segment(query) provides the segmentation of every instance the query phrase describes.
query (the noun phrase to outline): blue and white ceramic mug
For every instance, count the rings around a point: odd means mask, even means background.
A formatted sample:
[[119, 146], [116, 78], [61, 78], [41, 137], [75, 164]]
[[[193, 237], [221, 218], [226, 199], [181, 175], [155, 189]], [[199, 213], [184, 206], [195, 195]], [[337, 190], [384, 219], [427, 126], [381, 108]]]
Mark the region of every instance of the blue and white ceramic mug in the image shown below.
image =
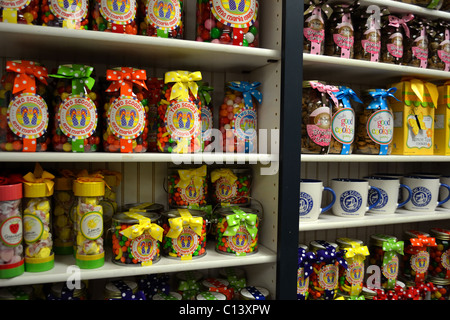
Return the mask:
[[[381, 194], [378, 188], [369, 185], [369, 181], [365, 179], [355, 179], [337, 178], [331, 180], [331, 188], [336, 192], [336, 201], [332, 208], [332, 213], [337, 216], [346, 217], [363, 217], [366, 213], [377, 205], [381, 198]], [[372, 205], [368, 205], [369, 190], [373, 189], [378, 194], [378, 198]]]
[[[300, 179], [300, 193], [299, 210], [299, 214], [300, 222], [305, 222], [314, 221], [318, 220], [320, 214], [329, 210], [333, 205], [336, 199], [335, 192], [331, 188], [323, 186], [323, 182], [321, 180], [313, 179]], [[322, 199], [324, 190], [331, 193], [332, 199], [329, 204], [322, 208]]]
[[[381, 197], [377, 205], [372, 208], [369, 212], [374, 213], [390, 214], [395, 213], [396, 209], [405, 206], [408, 201], [410, 200], [412, 193], [411, 189], [407, 185], [400, 183], [400, 178], [392, 176], [381, 176], [376, 175], [372, 176], [365, 177], [369, 182], [370, 185], [378, 188], [381, 194]], [[368, 198], [369, 205], [373, 205], [378, 198], [378, 194], [374, 190], [370, 190], [369, 193], [369, 200]], [[406, 189], [406, 198], [402, 197], [400, 198], [406, 200], [399, 201], [399, 194], [402, 189]]]
[[450, 200], [450, 193], [443, 199], [439, 202], [439, 194], [440, 188], [444, 188], [450, 191], [450, 185], [441, 182], [439, 176], [411, 175], [407, 175], [402, 178], [402, 183], [410, 187], [412, 193], [410, 201], [406, 202], [405, 208], [409, 210], [431, 212], [435, 211], [437, 207], [444, 204]]

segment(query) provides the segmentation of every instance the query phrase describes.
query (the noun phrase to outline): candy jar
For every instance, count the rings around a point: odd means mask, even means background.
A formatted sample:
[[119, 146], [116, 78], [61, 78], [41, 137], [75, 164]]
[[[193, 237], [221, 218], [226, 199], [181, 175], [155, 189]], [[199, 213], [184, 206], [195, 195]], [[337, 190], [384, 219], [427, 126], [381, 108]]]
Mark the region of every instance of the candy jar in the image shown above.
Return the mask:
[[313, 267], [313, 271], [309, 277], [309, 299], [314, 300], [333, 300], [336, 296], [338, 289], [339, 265], [342, 265], [347, 270], [347, 263], [344, 257], [345, 251], [341, 250], [338, 251], [338, 246], [336, 243], [328, 242], [321, 240], [310, 241], [309, 250], [315, 254], [315, 259], [312, 265]]
[[239, 296], [238, 300], [248, 300], [252, 301], [261, 300], [269, 300], [270, 298], [270, 294], [269, 290], [263, 287], [259, 286], [247, 286], [239, 291]]
[[102, 201], [105, 191], [105, 184], [102, 176], [98, 175], [92, 177], [88, 176], [78, 177], [73, 183], [73, 191], [76, 198], [74, 212], [74, 219], [75, 251], [76, 265], [82, 269], [89, 269], [98, 268], [104, 265], [103, 226], [103, 214]]
[[334, 97], [333, 92], [338, 90], [337, 87], [327, 85], [323, 82], [316, 81], [310, 80], [312, 81], [303, 81], [302, 108], [302, 120], [301, 149], [302, 153], [326, 154], [328, 151], [331, 139], [331, 105], [329, 99], [330, 97], [336, 100]]
[[[351, 100], [362, 104], [362, 102], [351, 88], [343, 86], [339, 86], [337, 92], [333, 92], [335, 99], [333, 99], [334, 102], [331, 123], [331, 128], [332, 136], [328, 153], [333, 154], [338, 153], [347, 155], [352, 153], [354, 149], [355, 131], [356, 124], [355, 113]], [[338, 103], [335, 103], [337, 99]]]
[[339, 268], [339, 292], [353, 298], [361, 295], [363, 287], [365, 264], [364, 266], [365, 258], [370, 254], [368, 249], [361, 240], [348, 238], [339, 238], [335, 240], [340, 250], [344, 250], [348, 268], [346, 269], [341, 265]]
[[164, 233], [162, 247], [163, 245], [163, 253], [166, 257], [178, 259], [182, 261], [202, 257], [206, 255], [206, 219], [204, 219], [205, 213], [204, 211], [189, 209], [178, 209], [174, 210], [170, 210], [163, 213], [163, 223]]
[[97, 110], [99, 106], [98, 95], [95, 91], [92, 91], [95, 81], [91, 76], [94, 68], [86, 65], [72, 64], [60, 65], [56, 74], [52, 74], [49, 76], [56, 78], [56, 87], [53, 91], [53, 97], [52, 102], [55, 113], [52, 131], [52, 144], [54, 151], [77, 152], [94, 152], [98, 150], [100, 146], [100, 132], [97, 127], [98, 121]]
[[410, 24], [411, 36], [408, 42], [407, 49], [405, 52], [404, 63], [410, 66], [422, 68], [426, 69], [428, 65], [429, 45], [429, 38], [431, 34], [432, 30], [427, 20], [425, 19], [419, 19], [417, 18]]
[[161, 91], [165, 82], [162, 78], [150, 77], [146, 83], [148, 91], [148, 147], [147, 152], [157, 152], [158, 150], [157, 146], [158, 120], [158, 104], [161, 98]]
[[0, 7], [0, 22], [19, 24], [24, 24], [37, 25], [39, 22], [39, 12], [40, 0], [23, 0], [19, 1], [2, 1]]
[[236, 298], [240, 290], [246, 287], [246, 274], [244, 269], [237, 267], [225, 267], [220, 269], [219, 270], [219, 276], [222, 278], [226, 279], [229, 283], [229, 288], [231, 288], [234, 290], [234, 294], [235, 298]]
[[183, 300], [194, 300], [195, 296], [200, 292], [201, 286], [201, 282], [204, 276], [201, 271], [193, 270], [191, 271], [187, 271], [179, 272], [175, 274], [175, 284], [177, 292], [182, 295]]
[[433, 278], [445, 280], [450, 282], [450, 230], [439, 228], [432, 228], [430, 231], [430, 235], [435, 238], [437, 246], [430, 248], [430, 262], [428, 272], [429, 276]]
[[162, 241], [163, 229], [159, 224], [161, 215], [157, 212], [128, 211], [117, 214], [112, 218], [112, 246], [113, 254], [112, 261], [117, 264], [122, 265], [133, 265], [148, 266], [159, 261], [160, 257], [160, 242]]
[[327, 0], [309, 0], [309, 6], [304, 12], [303, 44], [303, 53], [308, 53], [316, 55], [324, 55], [325, 33], [327, 21], [330, 18], [333, 11], [331, 7], [327, 4]]
[[256, 89], [262, 84], [258, 82], [251, 83], [240, 81], [234, 81], [227, 84], [225, 90], [225, 97], [220, 107], [219, 118], [219, 128], [223, 137], [223, 150], [228, 153], [257, 153], [257, 108], [262, 102], [262, 93]]
[[449, 300], [450, 296], [450, 281], [442, 279], [432, 277], [428, 279], [434, 286], [437, 290], [431, 293], [430, 298], [430, 300]]
[[144, 294], [147, 300], [151, 300], [154, 295], [161, 293], [166, 293], [170, 292], [170, 285], [169, 281], [170, 281], [169, 275], [165, 274], [148, 274], [138, 278], [138, 287]]
[[206, 148], [211, 142], [213, 134], [213, 128], [214, 124], [213, 117], [213, 105], [212, 101], [211, 94], [214, 89], [206, 83], [199, 81], [198, 83], [199, 89], [198, 93], [202, 104], [201, 111], [201, 122], [202, 142], [203, 144], [202, 149]]
[[165, 84], [161, 92], [161, 99], [158, 105], [158, 123], [157, 144], [159, 152], [178, 153], [193, 153], [202, 151], [201, 118], [201, 101], [198, 94], [198, 86], [197, 82], [202, 79], [201, 73], [197, 71], [192, 73], [185, 71], [170, 71], [165, 74]]
[[139, 32], [140, 35], [150, 36], [164, 38], [171, 38], [184, 39], [184, 0], [170, 0], [166, 1], [152, 0], [138, 0], [138, 4]]
[[399, 263], [400, 261], [398, 255], [403, 255], [404, 241], [397, 241], [397, 237], [381, 234], [375, 234], [370, 236], [369, 249], [370, 254], [369, 259], [369, 265], [377, 265], [381, 270], [381, 285], [385, 290], [393, 289], [396, 283], [399, 270]]
[[74, 29], [80, 29], [89, 30], [89, 25], [90, 14], [89, 11], [89, 1], [73, 1], [69, 4], [69, 0], [60, 1], [50, 0], [41, 0], [40, 11], [40, 15], [41, 25], [46, 26]]
[[87, 300], [88, 296], [87, 287], [84, 281], [80, 281], [78, 287], [69, 288], [66, 282], [61, 282], [53, 283], [50, 288], [46, 296], [46, 300], [70, 301], [75, 300]]
[[208, 193], [207, 167], [204, 165], [198, 168], [188, 169], [189, 168], [173, 169], [169, 170], [168, 181], [168, 203], [171, 208], [194, 206], [200, 207], [207, 205]]
[[34, 290], [33, 286], [29, 285], [23, 285], [19, 286], [12, 286], [4, 287], [0, 288], [0, 301], [4, 301], [6, 300], [10, 301], [15, 300], [13, 301], [21, 300], [19, 301], [28, 300], [33, 300], [35, 299]]
[[259, 47], [259, 0], [249, 0], [251, 1], [239, 0], [222, 1], [212, 0], [197, 0], [196, 21], [196, 40], [202, 42], [208, 42], [240, 46]]
[[258, 252], [258, 229], [260, 222], [259, 213], [257, 210], [250, 208], [233, 206], [219, 208], [215, 213], [218, 219], [216, 229], [216, 251], [223, 254], [238, 256], [244, 256]]
[[297, 300], [307, 300], [309, 295], [309, 277], [313, 272], [313, 264], [316, 258], [315, 253], [311, 252], [307, 246], [303, 244], [299, 244], [298, 249], [298, 260], [297, 283]]
[[211, 294], [219, 293], [225, 296], [225, 300], [232, 300], [234, 296], [234, 289], [230, 287], [230, 283], [226, 279], [210, 277], [205, 279], [201, 282], [203, 292], [213, 293]]
[[113, 279], [106, 282], [104, 289], [104, 300], [145, 300], [145, 294], [140, 290], [136, 281], [132, 280], [127, 280]]
[[439, 20], [430, 22], [433, 25], [434, 31], [430, 36], [429, 43], [428, 68], [433, 69], [446, 71], [450, 71], [450, 24]]
[[393, 15], [383, 16], [381, 19], [382, 23], [381, 34], [381, 62], [400, 65], [404, 65], [404, 54], [406, 50], [406, 45], [407, 41], [410, 37], [410, 30], [408, 24], [415, 17], [411, 14], [401, 16]]
[[336, 4], [332, 6], [333, 12], [328, 22], [325, 37], [325, 53], [326, 55], [352, 59], [354, 54], [354, 26], [352, 21], [355, 9], [358, 5], [358, 1], [351, 4]]
[[54, 181], [55, 176], [48, 172], [43, 170], [39, 164], [36, 164], [34, 172], [30, 172], [23, 177], [24, 195], [22, 207], [23, 209], [23, 228], [24, 232], [23, 237], [25, 244], [25, 271], [30, 272], [38, 272], [51, 270], [54, 266], [53, 238], [52, 233], [52, 209], [51, 198], [54, 192]]
[[212, 199], [215, 204], [225, 203], [230, 204], [248, 205], [250, 202], [252, 178], [252, 172], [251, 168], [218, 168], [211, 171], [210, 177], [211, 181], [211, 193]]
[[2, 79], [2, 84], [3, 88], [0, 92], [1, 113], [0, 124], [0, 151], [19, 151], [28, 152], [47, 151], [50, 143], [50, 137], [48, 136], [47, 129], [49, 122], [49, 111], [45, 100], [47, 97], [47, 69], [39, 64], [31, 61], [18, 60], [18, 61], [6, 61], [6, 73]]
[[363, 94], [363, 98], [365, 109], [358, 114], [358, 120], [355, 139], [356, 143], [355, 153], [366, 154], [372, 154], [387, 155], [391, 154], [394, 125], [394, 116], [392, 111], [388, 104], [388, 97], [392, 97], [397, 100], [398, 100], [394, 95], [396, 88], [392, 88], [388, 89], [368, 89]]
[[69, 171], [63, 171], [66, 172], [65, 176], [56, 177], [55, 180], [53, 200], [53, 224], [54, 246], [54, 251], [56, 255], [60, 255], [73, 254], [73, 223], [71, 214], [71, 210], [76, 201], [73, 192], [73, 183], [74, 175], [69, 173]]
[[107, 122], [105, 125], [105, 131], [103, 135], [103, 143], [104, 151], [110, 152], [133, 153], [141, 153], [147, 151], [148, 142], [147, 111], [148, 107], [146, 98], [148, 94], [145, 80], [147, 79], [145, 70], [141, 70], [127, 67], [123, 67], [107, 70], [107, 80], [112, 82], [105, 92], [112, 94], [106, 102], [105, 100], [104, 111], [104, 117]]
[[6, 178], [1, 177], [2, 182], [0, 186], [0, 266], [0, 279], [12, 278], [20, 275], [24, 273], [23, 232], [22, 208], [21, 204], [23, 195], [22, 188], [22, 183], [10, 181]]
[[124, 1], [112, 0], [94, 0], [90, 2], [91, 8], [90, 7], [91, 16], [91, 30], [127, 34], [132, 34], [136, 35], [138, 33], [138, 29], [136, 13], [137, 9], [137, 0]]

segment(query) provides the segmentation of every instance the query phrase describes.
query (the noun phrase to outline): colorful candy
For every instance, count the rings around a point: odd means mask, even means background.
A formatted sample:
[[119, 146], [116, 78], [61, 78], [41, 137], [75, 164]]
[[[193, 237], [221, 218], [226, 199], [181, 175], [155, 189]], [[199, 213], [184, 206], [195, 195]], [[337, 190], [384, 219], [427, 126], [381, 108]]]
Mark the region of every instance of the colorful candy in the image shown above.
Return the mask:
[[164, 38], [171, 38], [184, 39], [184, 0], [170, 0], [165, 2], [156, 0], [138, 0], [139, 30], [139, 34], [148, 36]]
[[57, 177], [55, 180], [54, 194], [53, 199], [53, 215], [54, 250], [55, 254], [73, 254], [73, 223], [71, 215], [71, 209], [75, 203], [75, 199], [72, 188], [73, 178], [71, 177]]
[[213, 106], [211, 94], [214, 89], [207, 84], [200, 81], [198, 83], [199, 89], [198, 93], [202, 104], [201, 111], [201, 125], [202, 139], [203, 143], [202, 150], [208, 146], [211, 142], [213, 132], [212, 131], [214, 125], [213, 114]]
[[212, 294], [217, 293], [224, 295], [226, 300], [232, 300], [234, 296], [234, 289], [230, 287], [230, 283], [225, 279], [218, 278], [214, 278], [210, 277], [205, 279], [201, 282], [203, 289]]
[[259, 47], [259, 0], [253, 0], [248, 1], [242, 0], [218, 1], [208, 0], [197, 0], [196, 29], [196, 40], [202, 42], [207, 42], [250, 47]]
[[450, 280], [450, 230], [439, 228], [434, 228], [429, 231], [431, 236], [435, 237], [437, 246], [430, 248], [430, 262], [428, 272], [431, 277], [444, 280]]
[[88, 30], [89, 26], [89, 1], [79, 1], [63, 0], [62, 2], [49, 0], [41, 0], [40, 11], [40, 19], [43, 26], [59, 27], [63, 28]]
[[216, 204], [225, 203], [245, 205], [250, 203], [251, 187], [252, 180], [251, 169], [238, 169], [220, 168], [218, 169], [214, 169], [211, 173], [211, 193], [212, 199]]
[[138, 31], [137, 19], [136, 15], [137, 9], [137, 0], [124, 1], [112, 0], [92, 0], [92, 6], [90, 10], [91, 14], [91, 30], [127, 34], [132, 34], [136, 35]]
[[37, 25], [39, 20], [39, 12], [40, 0], [33, 0], [29, 1], [3, 1], [1, 5], [0, 12], [0, 22], [5, 22], [9, 23], [22, 24]]
[[168, 178], [168, 203], [171, 208], [194, 206], [203, 206], [207, 204], [208, 196], [208, 184], [206, 176], [207, 174], [206, 164], [196, 169], [188, 169], [170, 170]]
[[157, 146], [158, 120], [158, 104], [161, 98], [161, 91], [164, 85], [164, 82], [162, 78], [150, 77], [146, 83], [148, 91], [148, 147], [147, 152], [158, 152]]
[[30, 61], [18, 60], [18, 61], [6, 61], [6, 73], [2, 79], [2, 90], [0, 90], [0, 151], [22, 151], [26, 152], [47, 151], [50, 143], [50, 138], [47, 133], [47, 127], [49, 123], [48, 107], [45, 100], [47, 93], [47, 69], [37, 63]]

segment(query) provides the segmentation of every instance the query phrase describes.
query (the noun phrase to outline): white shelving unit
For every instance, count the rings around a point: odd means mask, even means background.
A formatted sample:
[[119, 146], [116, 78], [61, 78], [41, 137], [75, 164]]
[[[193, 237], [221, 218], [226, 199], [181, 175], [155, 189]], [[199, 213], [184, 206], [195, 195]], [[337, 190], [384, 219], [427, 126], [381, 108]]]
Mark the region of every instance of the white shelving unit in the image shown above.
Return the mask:
[[[149, 77], [162, 77], [166, 71], [175, 70], [201, 71], [203, 79], [215, 88], [213, 95], [213, 105], [219, 107], [223, 99], [225, 84], [229, 81], [258, 81], [262, 83], [259, 89], [263, 94], [263, 102], [259, 107], [258, 128], [271, 130], [280, 128], [280, 116], [282, 1], [260, 0], [260, 48], [251, 48], [194, 42], [196, 0], [186, 0], [185, 5], [185, 40], [155, 38], [136, 35], [127, 35], [81, 30], [70, 30], [47, 27], [0, 23], [0, 37], [5, 45], [0, 47], [0, 76], [3, 71], [7, 60], [16, 59], [39, 61], [50, 70], [63, 63], [82, 63], [94, 66], [97, 76], [104, 76], [108, 67], [129, 66], [146, 69]], [[246, 164], [253, 168], [253, 185], [252, 196], [263, 204], [264, 212], [263, 220], [259, 229], [259, 252], [241, 258], [215, 253], [212, 241], [208, 244], [206, 256], [190, 261], [179, 261], [163, 257], [152, 266], [136, 268], [113, 264], [108, 251], [104, 266], [97, 269], [81, 270], [81, 278], [95, 282], [99, 279], [191, 270], [201, 270], [205, 274], [215, 274], [217, 268], [230, 266], [243, 267], [247, 272], [247, 283], [267, 287], [274, 298], [276, 290], [277, 237], [278, 205], [278, 144], [269, 142], [268, 148], [260, 148], [261, 152], [254, 154], [235, 154], [219, 153], [183, 155], [152, 153], [139, 154], [99, 153], [80, 154], [51, 152], [35, 153], [0, 153], [0, 163], [6, 168], [13, 170], [32, 170], [35, 162], [40, 162], [44, 169], [56, 172], [59, 168], [76, 169], [85, 168], [89, 170], [106, 169], [118, 171], [122, 174], [122, 181], [117, 192], [118, 205], [148, 201], [164, 204], [167, 210], [167, 195], [163, 188], [169, 167], [177, 164], [185, 165], [189, 163], [197, 166], [203, 164], [222, 166]], [[68, 280], [67, 268], [76, 263], [72, 256], [56, 257], [55, 268], [43, 273], [26, 273], [15, 278], [0, 280], [0, 287], [6, 286], [55, 282]]]
[[[387, 215], [367, 214], [361, 218], [352, 218], [338, 217], [329, 212], [321, 214], [316, 222], [299, 222], [299, 243], [307, 244], [312, 240], [322, 239], [333, 242], [336, 238], [344, 236], [360, 239], [367, 243], [371, 234], [378, 233], [384, 233], [402, 237], [403, 231], [413, 229], [427, 232], [432, 227], [440, 227], [445, 228], [450, 226], [450, 211], [442, 208], [437, 208], [435, 212], [414, 212], [402, 209], [398, 209], [395, 214]], [[352, 154], [347, 156], [335, 154], [323, 155], [301, 154], [301, 178], [314, 178], [322, 180], [326, 186], [330, 185], [331, 179], [340, 177], [359, 178], [377, 173], [396, 173], [401, 174], [413, 172], [431, 172], [448, 175], [450, 158], [446, 156], [414, 156], [392, 155], [382, 156], [374, 155]], [[323, 80], [330, 84], [347, 85], [357, 90], [379, 86], [383, 88], [400, 80], [403, 76], [420, 78], [437, 83], [450, 79], [450, 73], [442, 71], [358, 60], [307, 54], [303, 54], [303, 78]], [[388, 7], [391, 13], [411, 13], [431, 19], [450, 20], [450, 13], [427, 9], [395, 1], [360, 0], [361, 6], [377, 5], [381, 7]], [[326, 198], [323, 203], [328, 203]]]

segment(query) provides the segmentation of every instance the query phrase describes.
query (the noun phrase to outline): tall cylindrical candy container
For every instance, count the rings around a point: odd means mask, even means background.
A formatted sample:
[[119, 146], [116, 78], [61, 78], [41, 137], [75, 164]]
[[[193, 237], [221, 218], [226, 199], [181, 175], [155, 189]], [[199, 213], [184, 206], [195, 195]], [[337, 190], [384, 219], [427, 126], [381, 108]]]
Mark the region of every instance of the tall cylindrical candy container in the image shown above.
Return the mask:
[[133, 153], [139, 153], [146, 152], [148, 144], [147, 139], [148, 128], [147, 127], [147, 105], [146, 92], [147, 89], [145, 81], [147, 78], [146, 71], [127, 67], [123, 67], [107, 70], [107, 80], [112, 81], [106, 92], [113, 95], [105, 104], [104, 108], [106, 113], [105, 117], [107, 121], [106, 130], [103, 135], [103, 143], [104, 151], [110, 152]]
[[74, 228], [76, 249], [75, 251], [76, 265], [83, 269], [91, 269], [100, 267], [104, 265], [103, 227], [103, 214], [102, 201], [105, 191], [105, 184], [102, 176], [98, 175], [93, 177], [80, 177], [73, 181], [73, 191], [76, 198], [76, 203], [74, 215]]
[[431, 27], [426, 19], [419, 19], [417, 16], [411, 23], [410, 27], [411, 35], [408, 42], [405, 53], [404, 57], [404, 61], [407, 65], [426, 69], [428, 66], [429, 44], [429, 38], [432, 32]]
[[138, 0], [139, 35], [141, 35], [165, 38], [171, 38], [184, 39], [184, 0], [170, 0], [166, 1], [152, 0]]
[[335, 297], [338, 290], [339, 265], [342, 265], [346, 270], [347, 266], [347, 263], [344, 257], [344, 250], [338, 250], [338, 246], [336, 243], [328, 242], [321, 240], [310, 241], [309, 250], [316, 254], [316, 259], [313, 263], [313, 272], [309, 277], [309, 299], [316, 300], [334, 300]]
[[15, 277], [24, 273], [23, 233], [22, 212], [22, 183], [10, 181], [6, 178], [1, 177], [2, 182], [0, 186], [0, 279], [5, 279]]
[[428, 60], [428, 68], [433, 69], [446, 71], [450, 71], [450, 54], [447, 49], [450, 38], [450, 23], [439, 20], [435, 20], [437, 21], [432, 21], [434, 32], [430, 37], [429, 51]]
[[37, 25], [39, 22], [39, 10], [40, 0], [24, 0], [20, 1], [2, 1], [0, 9], [0, 22], [19, 24], [24, 24]]
[[47, 26], [74, 29], [81, 29], [88, 30], [90, 18], [89, 11], [89, 1], [85, 0], [79, 1], [62, 0], [64, 1], [45, 0], [41, 0], [40, 11], [40, 21], [43, 26]]
[[198, 94], [198, 86], [197, 82], [202, 79], [201, 73], [197, 71], [192, 73], [185, 71], [170, 71], [165, 74], [165, 84], [163, 88], [160, 101], [158, 105], [158, 123], [157, 144], [159, 152], [180, 153], [193, 153], [202, 151], [201, 110], [201, 101]]
[[338, 103], [333, 93], [338, 91], [337, 87], [325, 84], [324, 82], [314, 81], [304, 81], [302, 87], [302, 123], [303, 121], [301, 140], [301, 149], [302, 153], [327, 154], [329, 149], [332, 136], [331, 127], [331, 115], [332, 117], [331, 103], [330, 99], [334, 100], [336, 105]]
[[148, 146], [147, 152], [158, 152], [157, 144], [158, 122], [158, 104], [161, 98], [161, 91], [165, 81], [161, 78], [152, 77], [147, 80], [146, 84], [148, 91]]
[[312, 54], [317, 55], [324, 55], [325, 36], [325, 32], [327, 25], [327, 19], [330, 18], [333, 11], [331, 7], [327, 4], [327, 0], [309, 0], [308, 2], [309, 6], [304, 12], [303, 45], [303, 52]]
[[204, 219], [205, 213], [204, 211], [188, 209], [176, 209], [163, 213], [163, 226], [164, 230], [163, 243], [163, 252], [165, 256], [181, 260], [182, 261], [203, 257], [206, 253], [206, 219]]
[[218, 0], [197, 0], [196, 29], [196, 40], [199, 41], [251, 47], [259, 47], [259, 0], [232, 0], [228, 1]]
[[405, 245], [403, 258], [400, 264], [401, 275], [408, 281], [418, 284], [423, 283], [427, 280], [428, 270], [430, 259], [430, 249], [437, 246], [435, 238], [431, 237], [428, 233], [414, 230], [408, 230], [404, 232], [404, 241]]
[[213, 92], [214, 88], [210, 86], [205, 81], [205, 83], [198, 81], [199, 89], [198, 93], [201, 101], [201, 126], [202, 142], [203, 144], [202, 149], [206, 148], [211, 142], [212, 137], [214, 133], [212, 132], [214, 123], [213, 118], [213, 106], [211, 94]]
[[215, 204], [226, 203], [244, 205], [250, 204], [250, 200], [252, 179], [252, 175], [251, 168], [238, 168], [234, 169], [226, 168], [218, 168], [211, 171], [211, 196]]
[[218, 219], [216, 233], [216, 251], [220, 253], [238, 256], [245, 256], [248, 254], [256, 253], [258, 250], [258, 229], [260, 222], [257, 210], [250, 208], [234, 206], [230, 206], [228, 207], [224, 207], [217, 210]]
[[392, 148], [392, 143], [394, 128], [394, 116], [388, 104], [388, 97], [392, 97], [397, 100], [398, 100], [394, 95], [396, 88], [391, 88], [389, 89], [371, 89], [364, 92], [363, 97], [365, 109], [358, 116], [358, 122], [355, 139], [356, 141], [356, 148], [355, 153], [372, 154], [387, 155], [391, 154]]
[[408, 23], [415, 17], [411, 14], [400, 16], [395, 15], [383, 16], [381, 20], [382, 21], [381, 36], [381, 62], [400, 65], [404, 64], [404, 57], [406, 49], [406, 45], [410, 36], [410, 30]]
[[68, 172], [63, 176], [55, 178], [55, 182], [53, 200], [53, 223], [54, 245], [54, 251], [56, 255], [62, 255], [73, 254], [73, 223], [71, 214], [71, 210], [75, 202], [75, 198], [73, 194], [73, 182], [74, 176]]
[[403, 255], [404, 241], [398, 241], [396, 237], [382, 234], [375, 234], [370, 236], [369, 249], [370, 254], [369, 261], [369, 265], [377, 265], [381, 270], [381, 285], [386, 291], [394, 288], [396, 283], [399, 271], [399, 259], [398, 254]]
[[130, 211], [117, 214], [113, 217], [112, 228], [112, 242], [113, 256], [112, 261], [117, 264], [122, 265], [133, 265], [148, 266], [159, 261], [160, 257], [160, 242], [162, 241], [163, 229], [158, 223], [160, 223], [160, 214], [157, 212], [136, 212]]
[[50, 270], [54, 267], [54, 259], [52, 229], [52, 209], [51, 198], [54, 192], [54, 175], [42, 169], [40, 165], [36, 163], [35, 171], [27, 174], [23, 177], [24, 181], [23, 218], [25, 249], [25, 271], [30, 272], [38, 272]]
[[35, 62], [22, 60], [6, 62], [6, 73], [2, 81], [3, 88], [0, 92], [0, 106], [1, 110], [0, 114], [0, 151], [18, 151], [29, 152], [46, 151], [50, 143], [50, 137], [48, 136], [47, 129], [49, 122], [49, 111], [45, 100], [47, 93], [47, 69]]
[[[345, 155], [351, 154], [353, 152], [356, 133], [355, 132], [356, 124], [355, 113], [352, 105], [351, 100], [362, 103], [354, 91], [350, 88], [343, 86], [339, 86], [337, 92], [333, 92], [334, 98], [333, 113], [331, 122], [332, 136], [329, 153], [337, 153]], [[338, 103], [335, 103], [337, 99]]]
[[90, 9], [91, 15], [91, 30], [127, 34], [132, 34], [136, 35], [138, 33], [137, 16], [137, 0], [122, 1], [116, 0], [92, 0]]
[[432, 228], [430, 231], [430, 235], [435, 238], [437, 246], [430, 248], [430, 262], [428, 271], [429, 277], [447, 281], [450, 285], [450, 230], [439, 228]]
[[303, 244], [299, 244], [298, 249], [298, 260], [297, 283], [297, 300], [307, 300], [309, 295], [309, 278], [313, 271], [313, 264], [316, 258], [315, 253], [310, 251], [308, 247]]
[[171, 208], [194, 206], [200, 207], [207, 205], [208, 193], [207, 167], [204, 165], [198, 168], [188, 169], [170, 170], [168, 180], [168, 203]]
[[346, 238], [338, 238], [336, 241], [340, 249], [345, 251], [345, 259], [346, 259], [348, 268], [345, 270], [341, 265], [339, 269], [339, 292], [346, 296], [353, 297], [357, 297], [361, 295], [363, 287], [365, 264], [364, 266], [365, 257], [369, 255], [368, 249], [361, 240]]
[[252, 153], [257, 153], [257, 105], [262, 103], [262, 93], [256, 89], [261, 85], [258, 81], [252, 83], [235, 81], [228, 83], [225, 89], [225, 98], [220, 108], [219, 119], [219, 128], [223, 137], [223, 152]]
[[96, 81], [90, 76], [95, 68], [85, 65], [72, 64], [59, 66], [57, 73], [49, 76], [59, 79], [53, 92], [53, 97], [52, 101], [55, 113], [52, 131], [52, 143], [54, 151], [77, 152], [94, 152], [98, 150], [100, 146], [100, 135], [97, 129], [98, 119], [97, 108], [98, 110], [98, 95], [92, 90]]

